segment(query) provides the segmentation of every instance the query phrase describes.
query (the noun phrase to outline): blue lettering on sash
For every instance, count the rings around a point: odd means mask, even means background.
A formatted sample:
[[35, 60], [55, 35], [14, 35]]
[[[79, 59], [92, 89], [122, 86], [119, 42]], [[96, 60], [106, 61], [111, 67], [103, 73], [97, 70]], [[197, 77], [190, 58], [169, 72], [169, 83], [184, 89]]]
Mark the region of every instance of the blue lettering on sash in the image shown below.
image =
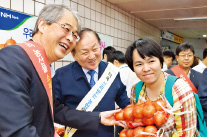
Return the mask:
[[93, 94], [92, 98], [95, 99], [97, 98], [96, 94]]
[[98, 94], [101, 93], [100, 87], [97, 91]]
[[104, 88], [106, 84], [106, 82], [103, 82], [101, 86], [97, 89], [96, 93], [91, 96], [93, 97], [91, 98], [96, 99], [99, 94], [101, 93]]
[[90, 106], [92, 104], [92, 100], [91, 99], [89, 100], [88, 101], [85, 105], [84, 108], [87, 110]]

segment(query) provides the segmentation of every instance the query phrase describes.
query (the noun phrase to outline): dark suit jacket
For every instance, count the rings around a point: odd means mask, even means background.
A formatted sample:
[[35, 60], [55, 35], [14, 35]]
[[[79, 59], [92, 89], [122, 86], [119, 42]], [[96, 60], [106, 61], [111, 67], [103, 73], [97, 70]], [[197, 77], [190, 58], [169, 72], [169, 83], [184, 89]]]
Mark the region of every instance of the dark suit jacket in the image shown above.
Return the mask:
[[[74, 62], [70, 64], [57, 70], [55, 75], [53, 78], [53, 88], [54, 86], [56, 92], [56, 96], [60, 102], [72, 108], [76, 108], [83, 98], [88, 92], [91, 88], [89, 84], [85, 74], [82, 69], [82, 67], [76, 62]], [[103, 98], [95, 109], [94, 111], [97, 112], [110, 110], [114, 110], [115, 108], [115, 102], [122, 108], [126, 107], [130, 102], [129, 98], [127, 96], [126, 88], [123, 84], [120, 79], [120, 75], [118, 74], [114, 81]], [[99, 126], [99, 130], [98, 134], [94, 132], [89, 132], [85, 130], [78, 130], [74, 135], [74, 137], [113, 137], [114, 133], [113, 127], [112, 126], [110, 127], [104, 126], [100, 124]], [[100, 78], [108, 64], [108, 63], [101, 61], [98, 67], [99, 67], [99, 71], [98, 78]]]
[[201, 79], [199, 83], [198, 94], [200, 101], [201, 104], [203, 109], [204, 117], [207, 124], [207, 70], [206, 68], [203, 72], [202, 77], [201, 75]]
[[[202, 74], [201, 73], [196, 71], [192, 69], [190, 69], [191, 73], [190, 74], [190, 79], [192, 83], [193, 83], [197, 90], [198, 90], [199, 82]], [[169, 69], [165, 71], [167, 73], [175, 76], [175, 75], [171, 69]]]
[[[4, 48], [0, 50], [0, 136], [5, 137], [54, 137], [54, 129], [50, 106], [46, 91], [33, 65], [26, 52], [20, 47], [16, 45], [12, 45]], [[98, 131], [99, 120], [98, 113], [90, 113], [82, 112], [64, 107], [57, 102], [54, 97], [54, 109], [55, 121], [58, 123], [63, 124], [74, 127], [80, 129], [86, 129], [94, 131]]]

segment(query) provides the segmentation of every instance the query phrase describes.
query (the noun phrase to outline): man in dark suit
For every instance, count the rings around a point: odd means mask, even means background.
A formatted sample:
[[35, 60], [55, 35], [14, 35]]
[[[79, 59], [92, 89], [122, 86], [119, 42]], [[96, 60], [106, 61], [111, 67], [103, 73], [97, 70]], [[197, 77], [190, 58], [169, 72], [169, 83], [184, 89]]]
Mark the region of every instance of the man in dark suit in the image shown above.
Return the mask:
[[204, 117], [207, 124], [207, 67], [203, 72], [202, 77], [201, 75], [201, 79], [199, 83], [198, 94], [200, 101], [203, 111]]
[[75, 13], [65, 6], [52, 4], [54, 5], [46, 5], [42, 10], [37, 20], [33, 35], [33, 41], [27, 41], [23, 43], [6, 47], [0, 50], [0, 118], [0, 136], [5, 137], [52, 137], [56, 136], [55, 134], [53, 122], [55, 122], [73, 127], [79, 129], [83, 129], [97, 132], [100, 123], [107, 125], [119, 124], [114, 117], [114, 111], [108, 112], [86, 112], [78, 111], [62, 105], [52, 96], [51, 78], [50, 69], [50, 64], [55, 61], [62, 58], [70, 52], [75, 46], [79, 38], [77, 34], [78, 30], [78, 18]]
[[[198, 72], [192, 69], [191, 68], [192, 63], [193, 65], [194, 55], [194, 49], [192, 45], [188, 43], [184, 43], [180, 45], [176, 48], [176, 57], [178, 64], [179, 65], [174, 67], [179, 67], [179, 71], [178, 68], [175, 68], [175, 70], [180, 72], [181, 74], [186, 75], [187, 75], [187, 76], [193, 84], [194, 85], [196, 89], [198, 89], [199, 81], [200, 81], [201, 73]], [[164, 72], [166, 72], [172, 75], [176, 75], [177, 76], [173, 71], [174, 66], [173, 68], [169, 69]]]
[[[102, 75], [109, 64], [106, 62], [101, 61], [101, 52], [99, 47], [100, 39], [97, 33], [91, 29], [85, 28], [79, 33], [80, 39], [75, 48], [72, 52], [75, 62], [68, 65], [57, 70], [55, 75], [53, 78], [53, 83], [56, 94], [57, 99], [62, 103], [72, 108], [77, 108], [77, 107], [81, 101], [91, 89], [91, 85], [88, 83], [91, 83], [91, 79], [94, 79], [95, 83], [99, 80]], [[96, 112], [111, 110], [115, 110], [115, 102], [122, 108], [126, 107], [130, 102], [129, 98], [127, 96], [126, 88], [121, 81], [119, 73], [118, 73], [111, 85], [104, 96], [98, 104], [93, 111]], [[73, 137], [114, 137], [114, 131], [113, 127], [107, 127], [99, 124], [99, 133], [92, 132], [85, 130], [77, 130]], [[95, 72], [93, 78], [87, 73], [91, 71], [89, 70], [94, 70]]]

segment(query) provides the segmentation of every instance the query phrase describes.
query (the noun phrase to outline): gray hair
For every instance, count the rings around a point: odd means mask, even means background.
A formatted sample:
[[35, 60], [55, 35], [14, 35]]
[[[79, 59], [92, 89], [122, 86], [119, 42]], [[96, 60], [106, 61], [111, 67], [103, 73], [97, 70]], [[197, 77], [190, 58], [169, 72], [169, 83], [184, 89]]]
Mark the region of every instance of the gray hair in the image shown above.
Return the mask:
[[32, 36], [34, 36], [38, 31], [38, 23], [40, 19], [42, 19], [47, 22], [46, 23], [50, 25], [51, 24], [59, 20], [63, 15], [65, 11], [66, 10], [67, 10], [74, 16], [77, 21], [78, 25], [78, 33], [81, 29], [81, 22], [77, 12], [64, 5], [52, 4], [47, 4], [49, 5], [45, 5], [45, 6], [40, 12], [34, 28]]

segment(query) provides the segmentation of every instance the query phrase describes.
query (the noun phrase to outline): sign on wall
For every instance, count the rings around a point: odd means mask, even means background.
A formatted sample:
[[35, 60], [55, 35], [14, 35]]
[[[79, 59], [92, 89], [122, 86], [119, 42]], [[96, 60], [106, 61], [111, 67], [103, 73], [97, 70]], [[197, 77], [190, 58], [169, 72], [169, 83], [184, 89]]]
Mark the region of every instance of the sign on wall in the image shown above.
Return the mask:
[[32, 38], [32, 34], [35, 23], [37, 19], [37, 17], [32, 16], [9, 10], [8, 9], [0, 8], [0, 21], [1, 23], [0, 28], [0, 32], [1, 36], [0, 43], [2, 46], [6, 44], [7, 44], [8, 41], [14, 41], [17, 43], [19, 43], [28, 40]]
[[174, 35], [174, 42], [181, 44], [183, 43], [183, 38], [176, 35]]
[[103, 54], [104, 47], [105, 48], [109, 46], [112, 46], [113, 48], [113, 38], [110, 36], [99, 33], [98, 34], [101, 40], [100, 44], [101, 54]]
[[170, 33], [166, 31], [163, 31], [162, 34], [162, 38], [163, 38], [170, 41], [180, 44], [184, 43], [183, 42], [183, 38], [174, 34]]
[[101, 40], [100, 47], [100, 48], [103, 53], [103, 49], [109, 46], [112, 46], [113, 48], [113, 38], [110, 36], [104, 34], [98, 33], [99, 36]]

